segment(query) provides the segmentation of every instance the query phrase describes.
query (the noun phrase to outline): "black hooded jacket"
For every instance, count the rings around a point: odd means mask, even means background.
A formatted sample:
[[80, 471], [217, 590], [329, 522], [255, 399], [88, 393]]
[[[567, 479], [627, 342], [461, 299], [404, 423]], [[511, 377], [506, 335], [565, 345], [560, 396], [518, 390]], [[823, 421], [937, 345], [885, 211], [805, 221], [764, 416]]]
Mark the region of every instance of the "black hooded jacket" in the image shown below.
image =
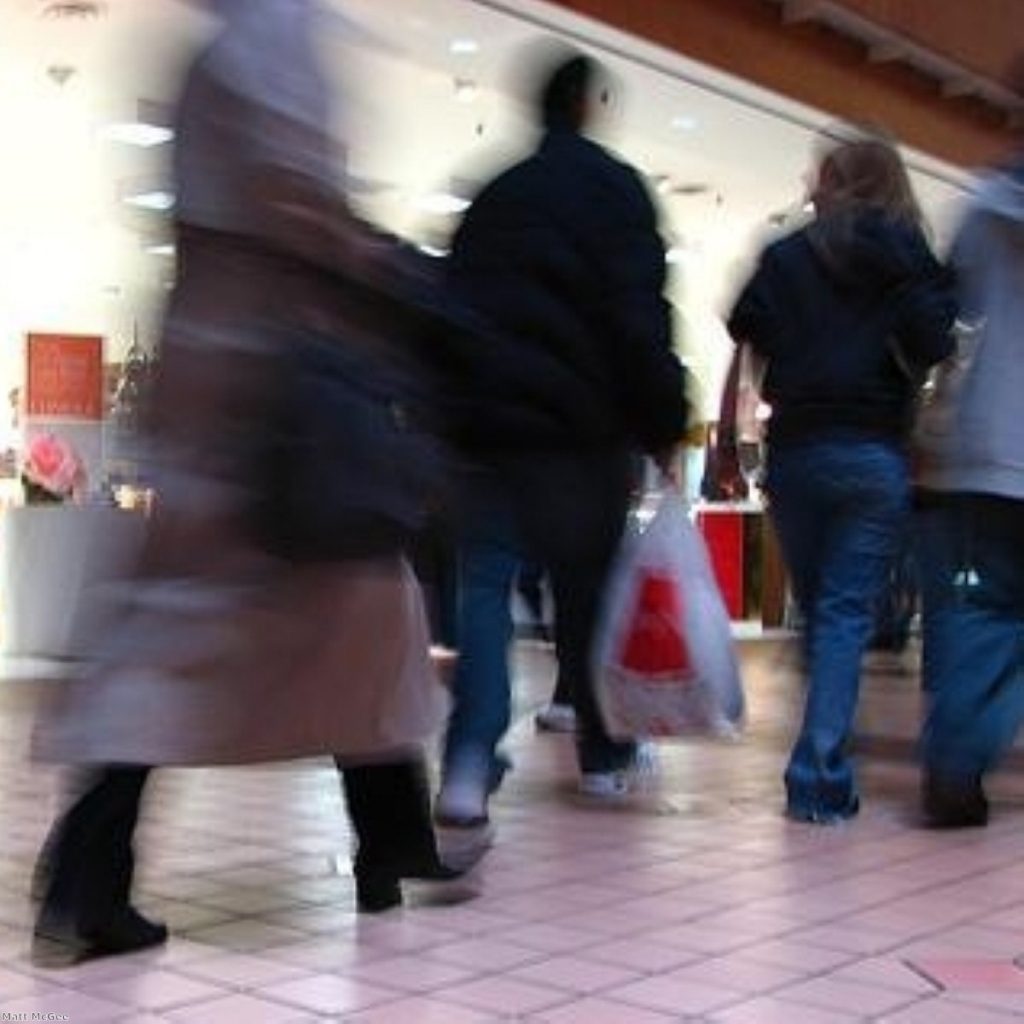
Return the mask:
[[637, 174], [591, 141], [569, 130], [552, 130], [532, 156], [498, 176], [475, 199], [455, 237], [449, 265], [449, 292], [474, 323], [451, 342], [447, 372], [453, 383], [448, 403], [460, 445], [477, 455], [553, 450], [590, 451], [613, 447], [661, 448], [679, 440], [686, 427], [683, 369], [672, 350], [670, 310], [662, 295], [666, 264], [652, 204]]
[[928, 368], [952, 353], [953, 341], [950, 329], [957, 313], [950, 273], [936, 260], [919, 228], [890, 219], [880, 210], [866, 210], [845, 222], [823, 219], [768, 246], [728, 319], [728, 329], [736, 342], [748, 342], [767, 362], [763, 393], [773, 410], [768, 436], [773, 443], [838, 436], [869, 436], [900, 441], [911, 424], [915, 392]]

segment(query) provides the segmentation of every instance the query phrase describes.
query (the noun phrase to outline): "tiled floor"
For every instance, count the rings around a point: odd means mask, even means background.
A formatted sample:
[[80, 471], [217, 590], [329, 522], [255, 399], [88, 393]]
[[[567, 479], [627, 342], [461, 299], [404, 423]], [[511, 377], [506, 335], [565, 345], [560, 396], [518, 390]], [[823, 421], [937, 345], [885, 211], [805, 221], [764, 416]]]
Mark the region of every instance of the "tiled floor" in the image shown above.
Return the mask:
[[[508, 1019], [557, 1024], [652, 1024], [677, 1020], [726, 1024], [841, 1024], [866, 1020], [906, 1024], [998, 1024], [1024, 1020], [1024, 876], [1024, 774], [1017, 769], [995, 781], [998, 814], [989, 830], [958, 834], [929, 834], [910, 827], [916, 778], [909, 756], [917, 704], [912, 661], [876, 660], [865, 703], [865, 808], [859, 821], [827, 831], [787, 823], [779, 816], [779, 780], [796, 689], [791, 650], [782, 644], [744, 646], [752, 711], [750, 734], [739, 744], [692, 743], [665, 751], [663, 788], [626, 809], [587, 807], [574, 796], [569, 742], [563, 737], [535, 734], [525, 715], [510, 738], [517, 766], [495, 805], [499, 840], [485, 867], [461, 895], [477, 894], [467, 903], [418, 903], [374, 920], [354, 915], [347, 862], [349, 842], [335, 777], [326, 762], [245, 769], [162, 772], [150, 796], [138, 892], [144, 908], [169, 920], [174, 935], [166, 950], [57, 972], [36, 971], [27, 960], [27, 872], [56, 802], [56, 774], [24, 764], [23, 749], [34, 685], [7, 680], [0, 694], [0, 1014], [64, 1013], [72, 1023], [286, 1024], [327, 1019], [378, 1024], [470, 1024]], [[525, 713], [550, 686], [550, 656], [534, 647], [520, 652]]]

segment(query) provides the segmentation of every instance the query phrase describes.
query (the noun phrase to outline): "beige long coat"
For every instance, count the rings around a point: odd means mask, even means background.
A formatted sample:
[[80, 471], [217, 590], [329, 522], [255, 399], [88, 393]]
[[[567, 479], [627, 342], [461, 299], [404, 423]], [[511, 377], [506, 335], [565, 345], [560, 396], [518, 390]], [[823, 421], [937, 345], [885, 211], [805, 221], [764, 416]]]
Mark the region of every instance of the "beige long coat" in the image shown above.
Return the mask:
[[[96, 644], [95, 658], [79, 677], [60, 687], [39, 717], [35, 740], [36, 756], [63, 761], [168, 764], [237, 763], [323, 754], [369, 759], [418, 744], [432, 735], [443, 711], [443, 695], [429, 660], [427, 628], [419, 589], [403, 560], [296, 567], [270, 559], [247, 539], [245, 510], [254, 488], [251, 441], [260, 437], [274, 385], [274, 353], [265, 326], [298, 326], [324, 298], [263, 254], [267, 241], [284, 248], [290, 240], [261, 237], [258, 245], [247, 242], [273, 222], [244, 188], [251, 179], [283, 170], [323, 187], [333, 176], [324, 91], [312, 58], [296, 67], [296, 38], [277, 49], [290, 59], [284, 91], [275, 88], [274, 67], [237, 70], [248, 58], [273, 63], [273, 47], [252, 56], [238, 35], [214, 45], [191, 71], [180, 106], [177, 162], [180, 272], [167, 316], [154, 414], [152, 466], [158, 497], [144, 552], [131, 576], [118, 585], [116, 616]], [[266, 89], [270, 104], [249, 90]]]

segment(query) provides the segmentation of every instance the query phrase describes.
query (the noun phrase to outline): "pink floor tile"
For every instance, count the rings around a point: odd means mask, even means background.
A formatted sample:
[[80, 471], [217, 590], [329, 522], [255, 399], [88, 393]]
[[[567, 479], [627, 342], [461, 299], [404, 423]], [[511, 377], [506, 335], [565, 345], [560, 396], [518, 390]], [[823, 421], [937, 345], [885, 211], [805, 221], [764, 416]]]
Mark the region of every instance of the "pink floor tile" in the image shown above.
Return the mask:
[[832, 972], [827, 976], [836, 980], [849, 981], [923, 995], [934, 994], [937, 989], [936, 985], [923, 976], [914, 966], [896, 958], [874, 958], [859, 961]]
[[569, 997], [565, 992], [548, 987], [507, 977], [494, 976], [449, 987], [439, 994], [445, 999], [483, 1011], [510, 1016], [524, 1016], [567, 1002]]
[[743, 998], [737, 990], [666, 976], [648, 978], [608, 990], [603, 995], [607, 998], [637, 1006], [664, 1012], [697, 1016], [736, 1002]]
[[309, 935], [301, 931], [265, 923], [256, 919], [244, 919], [235, 922], [198, 929], [189, 933], [189, 938], [195, 942], [222, 948], [222, 952], [227, 951], [255, 953], [279, 945], [307, 940]]
[[[30, 995], [41, 990], [46, 990], [53, 986], [54, 981], [39, 975], [32, 975], [15, 970], [0, 967], [0, 998], [9, 999]], [[0, 1003], [0, 1012], [5, 1009], [4, 1004]]]
[[674, 971], [667, 977], [723, 987], [742, 993], [752, 994], [765, 992], [791, 984], [806, 976], [805, 972], [791, 968], [749, 960], [740, 954], [708, 959]]
[[[12, 687], [0, 687], [0, 817], [5, 823], [0, 865], [0, 1012], [63, 1012], [80, 1024], [312, 1024], [323, 1021], [375, 1024], [488, 1024], [516, 1019], [535, 1024], [849, 1024], [870, 1019], [877, 1024], [1024, 1024], [1017, 958], [1024, 948], [1024, 775], [1012, 768], [998, 779], [1001, 812], [990, 828], [966, 835], [940, 835], [906, 828], [904, 808], [917, 789], [916, 768], [873, 755], [864, 757], [865, 814], [848, 830], [794, 828], [779, 816], [780, 779], [790, 732], [797, 671], [789, 652], [770, 643], [740, 647], [751, 683], [751, 731], [742, 746], [688, 743], [664, 747], [666, 788], [654, 799], [614, 811], [584, 806], [572, 797], [575, 769], [571, 739], [536, 735], [527, 715], [507, 737], [517, 764], [493, 806], [497, 845], [471, 883], [479, 898], [459, 905], [426, 906], [429, 891], [411, 889], [406, 909], [372, 918], [354, 912], [349, 833], [330, 759], [262, 767], [160, 772], [140, 838], [139, 902], [170, 917], [176, 930], [166, 948], [58, 972], [42, 972], [27, 962], [26, 894], [32, 862], [61, 789], [58, 775], [20, 761], [29, 722], [12, 710]], [[868, 722], [899, 720], [902, 738], [915, 734], [919, 708], [917, 680], [869, 667], [863, 699]], [[527, 646], [517, 651], [518, 675], [527, 710], [549, 696], [555, 668], [547, 650]]]
[[357, 920], [351, 935], [352, 941], [389, 952], [393, 955], [429, 950], [439, 945], [459, 940], [458, 934], [440, 926], [444, 915], [439, 912], [431, 912], [429, 916], [421, 912], [403, 911], [402, 915], [386, 915], [384, 919]]
[[844, 924], [833, 924], [826, 926], [821, 926], [795, 933], [792, 937], [802, 943], [834, 950], [865, 955], [882, 953], [899, 945], [899, 939], [890, 932], [855, 927]]
[[478, 972], [507, 970], [544, 959], [543, 953], [496, 939], [489, 938], [478, 941], [466, 940], [433, 947], [423, 952], [426, 957], [457, 965]]
[[[848, 1024], [864, 1019], [859, 1015], [842, 1013], [838, 1011], [797, 1004], [772, 997], [760, 997], [711, 1014], [709, 1019], [717, 1024]], [[965, 1020], [958, 1024], [968, 1024]]]
[[586, 958], [646, 973], [670, 970], [701, 959], [695, 952], [657, 943], [644, 939], [635, 938], [627, 940], [596, 945], [586, 950]]
[[[140, 1011], [137, 1013], [130, 1013], [125, 1017], [118, 1017], [117, 1024], [167, 1024], [168, 1017], [151, 1014]], [[300, 1024], [296, 1021], [289, 1021], [288, 1024]]]
[[474, 977], [475, 972], [437, 960], [429, 960], [420, 956], [411, 955], [385, 958], [351, 968], [346, 972], [348, 976], [411, 993], [422, 993], [467, 981]]
[[204, 959], [176, 968], [179, 972], [199, 980], [244, 989], [281, 982], [299, 977], [308, 972], [295, 965], [268, 958], [242, 954], [230, 954], [209, 959]]
[[402, 999], [347, 1016], [344, 1021], [354, 1024], [489, 1024], [506, 1018], [434, 998], [415, 997]]
[[1019, 993], [1024, 1007], [1024, 969], [1007, 959], [976, 959], [930, 960], [916, 960], [914, 965], [918, 971], [943, 989], [954, 991], [977, 991]]
[[901, 1011], [887, 1014], [879, 1019], [880, 1024], [1003, 1024], [1020, 1023], [1021, 1015], [985, 1009], [946, 997], [936, 997], [920, 1001]]
[[293, 1024], [303, 1018], [303, 1010], [247, 995], [237, 994], [168, 1012], [163, 1019], [180, 1024], [223, 1024], [236, 1021], [248, 1024]]
[[952, 999], [975, 1008], [984, 1008], [991, 1011], [1008, 1012], [1024, 1017], [1024, 996], [1018, 991], [997, 991], [991, 992], [969, 991], [949, 991], [948, 996]]
[[258, 996], [288, 1004], [317, 1013], [337, 1015], [360, 1010], [370, 1006], [399, 998], [403, 993], [350, 978], [320, 974], [269, 986], [255, 990]]
[[961, 926], [935, 934], [934, 938], [959, 946], [982, 950], [1011, 959], [1024, 955], [1024, 930], [1009, 930], [976, 926]]
[[666, 1024], [671, 1021], [679, 1021], [678, 1015], [666, 1014], [657, 1011], [631, 1006], [603, 998], [587, 997], [554, 1009], [546, 1010], [527, 1019], [545, 1024]]
[[564, 927], [558, 924], [534, 924], [506, 930], [501, 937], [511, 943], [549, 954], [582, 950], [589, 946], [597, 944], [601, 938], [600, 934], [571, 927]]
[[98, 998], [89, 994], [55, 987], [49, 991], [5, 1001], [1, 1009], [12, 1020], [48, 1020], [47, 1015], [63, 1014], [76, 1024], [108, 1024], [131, 1013], [131, 1008], [121, 1004]]
[[124, 976], [92, 986], [87, 990], [91, 996], [112, 1002], [117, 1002], [151, 1011], [162, 1011], [179, 1006], [211, 999], [225, 994], [225, 987], [191, 979], [170, 971], [152, 970], [135, 976]]
[[[273, 952], [275, 962], [296, 967], [312, 973], [341, 973], [355, 966], [386, 958], [393, 955], [388, 951], [365, 944], [355, 943], [348, 939], [340, 940], [332, 937], [316, 939], [308, 942], [289, 945]], [[191, 968], [186, 964], [181, 969], [186, 972]], [[259, 958], [264, 959], [267, 953], [261, 953]]]
[[509, 976], [520, 980], [548, 985], [565, 991], [579, 993], [592, 993], [637, 980], [642, 975], [638, 972], [591, 960], [570, 956], [559, 956], [509, 972]]
[[874, 1016], [906, 1005], [917, 997], [912, 993], [825, 977], [814, 979], [781, 989], [774, 994], [785, 1001], [845, 1012], [853, 1011], [864, 1016]]

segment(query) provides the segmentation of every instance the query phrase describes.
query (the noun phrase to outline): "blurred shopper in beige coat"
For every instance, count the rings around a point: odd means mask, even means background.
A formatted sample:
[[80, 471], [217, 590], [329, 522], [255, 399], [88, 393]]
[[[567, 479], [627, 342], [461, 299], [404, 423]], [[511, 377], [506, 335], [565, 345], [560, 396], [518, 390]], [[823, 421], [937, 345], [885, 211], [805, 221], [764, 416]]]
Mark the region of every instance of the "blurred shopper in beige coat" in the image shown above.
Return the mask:
[[229, 764], [326, 754], [337, 756], [358, 847], [354, 869], [361, 910], [381, 910], [401, 901], [400, 878], [450, 878], [456, 873], [440, 861], [431, 824], [420, 747], [436, 727], [442, 697], [429, 661], [428, 636], [419, 591], [405, 562], [398, 557], [299, 566], [272, 559], [251, 541], [244, 513], [252, 497], [254, 449], [270, 414], [275, 367], [272, 338], [314, 326], [346, 339], [383, 332], [373, 309], [340, 298], [331, 277], [388, 289], [390, 249], [351, 219], [337, 188], [339, 169], [330, 133], [327, 90], [313, 52], [314, 0], [217, 0], [223, 28], [187, 74], [178, 112], [176, 162], [179, 278], [170, 301], [153, 412], [153, 470], [158, 498], [139, 572], [123, 589], [124, 608], [87, 674], [63, 688], [39, 719], [36, 756], [90, 767], [81, 794], [52, 832], [37, 878], [44, 899], [37, 926], [37, 948], [71, 959], [128, 951], [164, 941], [167, 929], [142, 918], [131, 906], [132, 837], [149, 766]]

